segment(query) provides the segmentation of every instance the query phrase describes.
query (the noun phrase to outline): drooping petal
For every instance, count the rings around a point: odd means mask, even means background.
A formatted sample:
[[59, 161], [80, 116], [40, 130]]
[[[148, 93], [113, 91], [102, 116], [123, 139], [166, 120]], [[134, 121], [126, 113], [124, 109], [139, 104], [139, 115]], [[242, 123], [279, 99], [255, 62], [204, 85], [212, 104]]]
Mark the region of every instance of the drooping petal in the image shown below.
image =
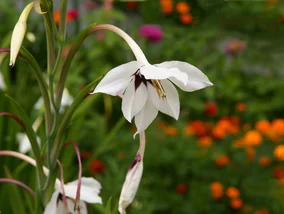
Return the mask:
[[[135, 117], [135, 124], [137, 128], [137, 131], [134, 136], [138, 133], [140, 133], [144, 131], [151, 123], [156, 117], [158, 113], [158, 109], [155, 107], [150, 99], [147, 99], [147, 101], [144, 107]], [[149, 83], [148, 86], [149, 88]]]
[[141, 65], [141, 63], [137, 61], [133, 61], [128, 63], [127, 63], [114, 68], [107, 73], [106, 75], [97, 86], [93, 92], [91, 94], [100, 92], [103, 93], [109, 94], [115, 96], [122, 93], [126, 88], [129, 83], [133, 77], [133, 74], [138, 70]]
[[132, 202], [135, 197], [136, 194], [139, 186], [143, 171], [143, 159], [145, 148], [145, 134], [143, 131], [140, 135], [140, 146], [137, 153], [135, 158], [129, 169], [127, 173], [126, 179], [123, 185], [119, 201], [119, 210], [120, 214], [124, 214], [126, 213], [126, 209]]
[[144, 107], [147, 100], [147, 95], [148, 97], [146, 85], [142, 83], [136, 90], [135, 87], [135, 79], [133, 79], [130, 83], [125, 92], [123, 97], [122, 104], [122, 111], [125, 118], [130, 122], [131, 122], [132, 118], [141, 111], [142, 108]]
[[187, 74], [188, 78], [186, 85], [178, 79], [174, 77], [170, 77], [169, 79], [180, 88], [185, 91], [189, 91], [187, 92], [198, 90], [208, 86], [212, 86], [213, 85], [208, 78], [204, 73], [194, 66], [188, 63], [179, 61], [168, 61], [155, 65], [161, 68], [177, 68], [180, 72], [185, 73]]
[[[61, 201], [59, 197], [60, 192], [59, 191], [55, 191], [52, 196], [51, 199], [47, 205], [44, 211], [44, 214], [51, 214], [64, 213], [65, 211], [63, 203], [62, 199]], [[60, 211], [62, 212], [59, 212]]]
[[179, 69], [175, 68], [164, 68], [156, 66], [150, 65], [145, 65], [147, 66], [142, 66], [140, 69], [140, 73], [147, 79], [154, 79], [159, 80], [171, 78], [174, 78], [183, 83], [184, 83], [185, 86], [188, 80], [188, 77], [186, 73], [180, 71]]
[[[93, 178], [89, 177], [82, 177], [81, 179], [81, 183], [80, 200], [90, 203], [102, 203], [102, 199], [101, 198], [98, 194], [99, 194], [101, 188], [101, 184]], [[64, 185], [64, 190], [67, 197], [75, 199], [76, 197], [77, 186], [78, 184], [78, 180], [75, 180], [75, 181], [68, 183]]]
[[148, 86], [148, 88], [149, 96], [155, 107], [160, 111], [170, 116], [171, 116], [177, 120], [179, 116], [180, 106], [179, 98], [178, 93], [173, 84], [168, 80], [160, 80], [160, 82], [165, 92], [166, 96], [165, 98], [160, 98], [157, 93], [155, 88], [151, 85]]

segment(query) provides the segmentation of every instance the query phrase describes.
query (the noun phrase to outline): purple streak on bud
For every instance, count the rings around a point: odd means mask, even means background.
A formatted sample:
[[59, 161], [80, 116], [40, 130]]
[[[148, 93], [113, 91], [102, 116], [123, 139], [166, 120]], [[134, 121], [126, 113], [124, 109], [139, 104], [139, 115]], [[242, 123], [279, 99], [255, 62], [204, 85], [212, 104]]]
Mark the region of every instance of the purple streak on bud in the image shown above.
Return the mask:
[[134, 168], [137, 164], [137, 163], [141, 162], [141, 158], [142, 159], [140, 154], [137, 154], [134, 160], [128, 170], [128, 172]]

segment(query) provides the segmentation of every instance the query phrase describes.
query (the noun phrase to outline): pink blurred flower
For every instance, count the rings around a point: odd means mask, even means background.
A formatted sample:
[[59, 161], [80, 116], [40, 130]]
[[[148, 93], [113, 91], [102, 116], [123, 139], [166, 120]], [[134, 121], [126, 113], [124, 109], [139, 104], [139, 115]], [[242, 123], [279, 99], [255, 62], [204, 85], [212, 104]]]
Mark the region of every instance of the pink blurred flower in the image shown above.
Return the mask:
[[67, 12], [67, 22], [70, 22], [74, 20], [78, 19], [79, 15], [79, 11], [77, 9], [73, 8], [71, 10], [70, 8]]
[[238, 54], [243, 51], [246, 47], [246, 42], [240, 40], [234, 39], [227, 41], [224, 48], [225, 53], [229, 55], [234, 55]]
[[99, 31], [99, 33], [98, 31], [96, 35], [97, 39], [97, 40], [101, 41], [104, 40], [105, 35], [104, 32]]
[[163, 33], [161, 29], [158, 25], [153, 25], [149, 24], [147, 25], [143, 25], [139, 30], [139, 35], [146, 38], [148, 41], [153, 42], [158, 42], [162, 39], [163, 35]]

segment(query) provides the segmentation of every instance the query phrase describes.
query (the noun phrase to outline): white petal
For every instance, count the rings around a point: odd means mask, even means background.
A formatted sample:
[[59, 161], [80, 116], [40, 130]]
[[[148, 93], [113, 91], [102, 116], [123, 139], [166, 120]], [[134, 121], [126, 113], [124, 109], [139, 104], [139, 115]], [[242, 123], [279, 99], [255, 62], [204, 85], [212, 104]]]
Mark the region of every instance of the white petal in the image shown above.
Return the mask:
[[144, 107], [147, 100], [147, 95], [148, 97], [147, 90], [145, 84], [141, 83], [139, 87], [135, 90], [135, 78], [134, 78], [129, 85], [126, 90], [123, 97], [122, 104], [122, 111], [125, 118], [130, 122], [131, 122], [132, 118], [141, 111], [142, 108]]
[[185, 82], [182, 82], [178, 79], [174, 77], [169, 78], [172, 82], [185, 91], [193, 91], [201, 89], [208, 86], [212, 86], [213, 85], [208, 78], [204, 73], [194, 66], [188, 63], [179, 61], [167, 61], [169, 62], [164, 62], [160, 64], [155, 65], [162, 68], [177, 68], [182, 72], [187, 74], [188, 76], [188, 80], [185, 86], [183, 83]]
[[43, 99], [44, 98], [40, 97], [35, 104], [33, 108], [36, 110], [39, 110], [43, 108], [43, 103], [44, 105]]
[[[119, 210], [120, 214], [126, 214], [126, 207], [128, 207], [132, 202], [135, 196], [139, 186], [143, 171], [143, 159], [142, 159], [138, 161], [137, 161], [136, 165], [132, 166], [134, 167], [130, 169], [129, 170], [127, 174], [126, 179], [123, 185], [119, 201]], [[135, 160], [137, 157], [136, 155], [136, 157]]]
[[16, 136], [16, 138], [19, 144], [19, 150], [21, 153], [25, 153], [29, 151], [31, 148], [31, 146], [28, 138], [26, 134], [24, 133], [17, 133]]
[[4, 81], [4, 78], [1, 72], [0, 73], [0, 89], [5, 90], [6, 89], [6, 85]]
[[[101, 184], [93, 178], [88, 177], [82, 177], [81, 179], [81, 183], [80, 200], [90, 203], [102, 203], [102, 199], [101, 198], [98, 194], [99, 194], [101, 188]], [[75, 180], [75, 181], [68, 183], [64, 185], [64, 189], [66, 196], [67, 196], [74, 199], [76, 198], [76, 195], [78, 180]]]
[[[58, 192], [60, 191], [55, 191], [52, 196], [51, 199], [47, 205], [44, 211], [44, 214], [58, 214], [61, 212], [58, 212], [58, 207], [60, 210], [60, 205], [61, 204], [57, 204], [57, 200], [60, 193]], [[64, 213], [64, 210], [63, 201], [62, 204], [61, 203], [63, 209], [61, 213]], [[60, 203], [60, 201], [58, 202]]]
[[107, 73], [106, 75], [100, 82], [92, 93], [97, 93], [99, 92], [109, 94], [115, 96], [123, 92], [133, 77], [133, 74], [141, 67], [141, 63], [137, 61], [133, 61], [128, 63], [127, 63], [114, 68]]
[[[68, 198], [66, 198], [67, 206], [70, 213], [70, 214], [74, 214], [73, 213], [75, 214], [74, 210], [75, 203], [73, 202], [75, 202], [74, 199]], [[87, 214], [87, 210], [86, 203], [84, 201], [80, 201], [79, 204], [80, 211], [79, 214]], [[65, 214], [65, 212], [63, 213]]]
[[156, 117], [158, 113], [158, 109], [154, 106], [150, 99], [147, 99], [147, 101], [144, 107], [135, 117], [135, 124], [137, 128], [137, 131], [134, 136], [138, 133], [140, 133], [146, 129]]
[[188, 77], [186, 73], [180, 71], [179, 69], [175, 68], [164, 68], [151, 65], [147, 65], [140, 68], [140, 73], [147, 79], [154, 79], [158, 80], [163, 79], [174, 78], [183, 83], [184, 83], [185, 86], [188, 80]]
[[148, 86], [149, 97], [150, 97], [155, 107], [160, 111], [170, 116], [171, 116], [177, 120], [179, 116], [180, 106], [178, 93], [173, 84], [168, 80], [160, 80], [162, 86], [165, 91], [166, 95], [166, 98], [160, 98], [157, 93], [155, 88], [151, 85]]
[[74, 99], [73, 98], [69, 93], [68, 89], [66, 88], [64, 88], [62, 97], [61, 106], [61, 107], [64, 106], [70, 106], [72, 103]]

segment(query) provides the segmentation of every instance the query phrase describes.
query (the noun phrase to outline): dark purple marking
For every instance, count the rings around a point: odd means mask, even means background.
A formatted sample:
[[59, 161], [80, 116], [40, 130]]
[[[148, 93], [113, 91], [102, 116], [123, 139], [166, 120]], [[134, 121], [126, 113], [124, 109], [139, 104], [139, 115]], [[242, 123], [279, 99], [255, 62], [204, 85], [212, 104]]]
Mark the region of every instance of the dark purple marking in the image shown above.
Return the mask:
[[141, 160], [141, 155], [139, 154], [137, 155], [136, 156], [129, 169], [128, 168], [128, 172], [135, 167], [133, 166], [136, 166], [138, 162], [139, 163]]

